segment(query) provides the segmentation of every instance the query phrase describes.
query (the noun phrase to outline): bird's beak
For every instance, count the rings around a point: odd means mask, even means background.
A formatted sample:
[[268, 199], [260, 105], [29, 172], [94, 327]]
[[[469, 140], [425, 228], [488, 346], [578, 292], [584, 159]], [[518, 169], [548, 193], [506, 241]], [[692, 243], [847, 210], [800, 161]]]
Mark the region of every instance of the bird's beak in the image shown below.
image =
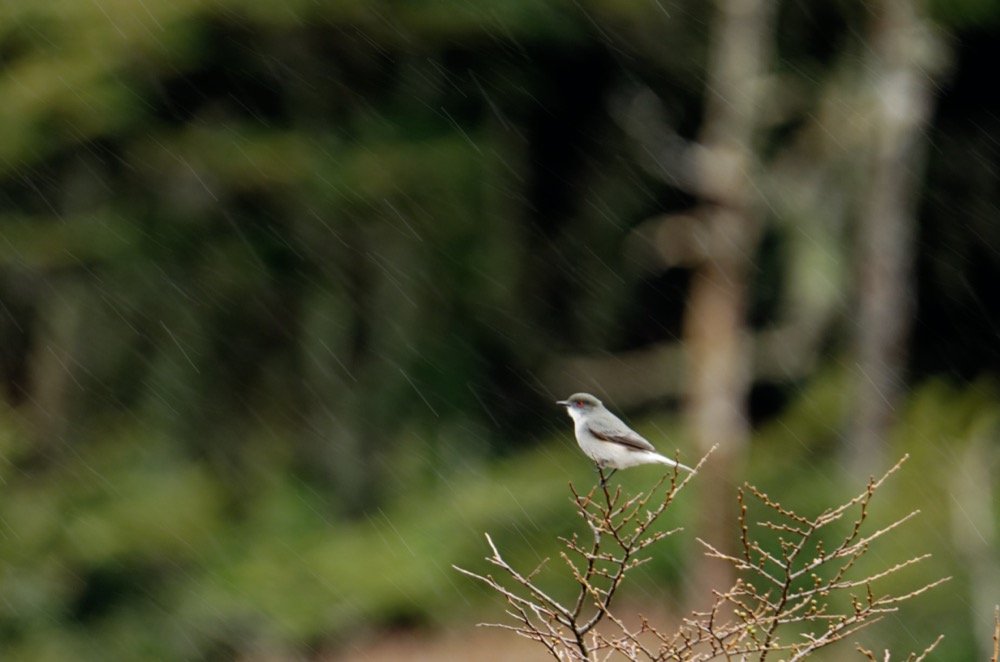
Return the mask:
[[570, 406], [571, 403], [568, 401], [556, 401], [556, 404], [564, 406]]

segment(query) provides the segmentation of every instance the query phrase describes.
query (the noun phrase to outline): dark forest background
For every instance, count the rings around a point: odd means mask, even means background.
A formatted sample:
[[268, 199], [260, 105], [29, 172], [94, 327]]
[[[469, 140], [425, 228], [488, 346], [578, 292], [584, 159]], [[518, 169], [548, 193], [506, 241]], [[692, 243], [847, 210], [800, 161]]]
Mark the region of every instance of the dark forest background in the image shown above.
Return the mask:
[[[464, 630], [499, 606], [449, 568], [481, 559], [485, 530], [528, 566], [557, 553], [556, 535], [575, 531], [565, 483], [594, 480], [555, 401], [579, 390], [595, 392], [667, 454], [691, 464], [714, 443], [721, 446], [698, 499], [677, 506], [689, 545], [671, 542], [649, 567], [632, 599], [677, 614], [726, 578], [702, 562], [693, 535], [732, 539], [736, 485], [748, 479], [809, 512], [837, 503], [905, 453], [912, 455], [884, 509], [923, 511], [883, 554], [935, 554], [900, 583], [954, 577], [866, 635], [877, 646], [920, 651], [942, 631], [941, 660], [986, 659], [1000, 582], [1000, 493], [1000, 221], [1000, 3], [993, 0], [749, 0], [386, 1], [12, 0], [0, 8], [0, 653], [12, 660], [189, 659], [333, 659], [389, 632]], [[642, 467], [615, 478], [637, 489], [655, 481], [656, 470]]]

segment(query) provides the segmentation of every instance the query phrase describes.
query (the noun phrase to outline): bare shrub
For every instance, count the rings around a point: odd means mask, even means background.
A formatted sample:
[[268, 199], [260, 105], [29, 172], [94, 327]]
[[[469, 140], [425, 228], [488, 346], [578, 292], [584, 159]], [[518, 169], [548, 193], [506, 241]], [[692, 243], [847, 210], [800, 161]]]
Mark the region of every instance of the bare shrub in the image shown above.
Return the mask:
[[[739, 578], [727, 592], [717, 594], [710, 610], [693, 612], [671, 631], [640, 617], [638, 626], [630, 626], [611, 608], [614, 598], [632, 570], [651, 559], [651, 546], [681, 529], [663, 531], [653, 526], [696, 473], [679, 480], [677, 470], [662, 477], [650, 490], [626, 498], [620, 487], [611, 488], [604, 479], [584, 494], [570, 484], [573, 504], [593, 538], [561, 538], [566, 549], [560, 554], [579, 589], [573, 602], [559, 602], [541, 587], [540, 575], [545, 563], [525, 574], [508, 564], [488, 534], [489, 562], [501, 570], [498, 578], [455, 567], [458, 571], [487, 584], [505, 598], [513, 624], [490, 623], [485, 625], [503, 628], [540, 643], [557, 660], [598, 660], [617, 652], [632, 660], [768, 660], [774, 655], [791, 662], [851, 636], [899, 608], [900, 604], [948, 580], [943, 578], [905, 593], [878, 592], [878, 581], [929, 558], [927, 553], [875, 571], [860, 572], [858, 561], [869, 552], [871, 545], [918, 514], [917, 510], [869, 533], [869, 506], [881, 486], [904, 464], [905, 456], [878, 480], [872, 478], [864, 491], [843, 504], [812, 517], [799, 515], [748, 483], [738, 493], [741, 550], [738, 556], [729, 555], [700, 540], [708, 555], [734, 565]], [[909, 655], [909, 661], [922, 660], [939, 643], [940, 637], [921, 653]], [[764, 513], [758, 520], [749, 516], [751, 502]], [[875, 654], [858, 646], [861, 654], [874, 661]]]

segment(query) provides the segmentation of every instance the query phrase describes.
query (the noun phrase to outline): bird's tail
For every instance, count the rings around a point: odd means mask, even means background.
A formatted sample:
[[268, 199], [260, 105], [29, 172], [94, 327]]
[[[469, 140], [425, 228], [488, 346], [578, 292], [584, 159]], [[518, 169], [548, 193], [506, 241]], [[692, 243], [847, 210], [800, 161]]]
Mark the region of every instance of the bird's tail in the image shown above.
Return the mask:
[[691, 473], [695, 473], [694, 469], [676, 461], [676, 460], [669, 458], [658, 453], [655, 454], [655, 455], [659, 463], [664, 464], [671, 467], [676, 466], [682, 469]]

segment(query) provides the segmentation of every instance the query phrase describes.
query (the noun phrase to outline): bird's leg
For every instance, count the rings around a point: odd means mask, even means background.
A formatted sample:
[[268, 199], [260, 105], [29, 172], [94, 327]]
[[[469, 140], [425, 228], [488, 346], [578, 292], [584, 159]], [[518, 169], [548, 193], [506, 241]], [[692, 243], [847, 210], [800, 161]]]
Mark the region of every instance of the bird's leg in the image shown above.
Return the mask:
[[603, 467], [598, 466], [598, 471], [601, 477], [601, 484], [602, 488], [606, 486], [607, 480], [609, 480], [616, 471], [613, 467], [610, 472], [606, 475], [604, 474]]

